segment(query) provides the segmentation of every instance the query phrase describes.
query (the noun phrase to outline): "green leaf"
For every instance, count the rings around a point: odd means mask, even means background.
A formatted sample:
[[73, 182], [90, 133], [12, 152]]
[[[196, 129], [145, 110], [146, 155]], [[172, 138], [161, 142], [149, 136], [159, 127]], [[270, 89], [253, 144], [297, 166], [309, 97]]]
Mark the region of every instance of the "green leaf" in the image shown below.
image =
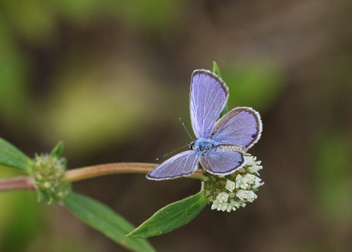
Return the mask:
[[25, 172], [30, 172], [33, 164], [33, 161], [14, 146], [8, 142], [1, 138], [0, 139], [0, 165], [4, 166], [9, 167], [15, 168]]
[[[217, 76], [221, 78], [221, 75], [220, 70], [216, 62], [214, 60], [213, 62], [213, 68], [212, 72], [217, 75]], [[224, 107], [219, 116], [219, 118], [220, 118], [228, 112], [228, 109], [227, 102]]]
[[61, 158], [63, 151], [64, 146], [63, 141], [59, 141], [52, 151], [51, 151], [50, 155], [52, 156], [56, 156], [57, 158]]
[[128, 235], [128, 237], [139, 238], [147, 238], [153, 236], [162, 235], [188, 223], [189, 222], [198, 215], [208, 202], [208, 199], [204, 196], [204, 191], [200, 191], [200, 192], [194, 195], [179, 201], [172, 203], [156, 212], [156, 213], [138, 227]]
[[220, 70], [216, 62], [214, 60], [213, 62], [213, 71], [212, 72], [217, 75], [217, 76], [221, 78], [221, 75]]
[[64, 205], [76, 215], [80, 219], [89, 225], [96, 229], [100, 231], [113, 240], [123, 246], [131, 250], [136, 251], [155, 251], [153, 247], [146, 240], [132, 239], [125, 236], [134, 229], [134, 226], [117, 214], [111, 209], [99, 202], [88, 197], [75, 193], [71, 193], [67, 196], [63, 200]]

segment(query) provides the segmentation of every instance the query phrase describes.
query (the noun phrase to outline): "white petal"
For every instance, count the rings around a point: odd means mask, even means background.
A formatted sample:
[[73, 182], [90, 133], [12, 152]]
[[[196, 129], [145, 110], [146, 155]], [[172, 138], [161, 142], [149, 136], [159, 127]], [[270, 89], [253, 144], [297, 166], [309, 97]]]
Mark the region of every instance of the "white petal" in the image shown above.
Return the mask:
[[243, 190], [238, 190], [236, 194], [236, 195], [239, 199], [244, 200], [246, 197], [247, 191]]
[[247, 199], [249, 202], [253, 202], [257, 197], [257, 195], [252, 191], [247, 191]]
[[219, 205], [218, 211], [220, 207], [220, 209], [221, 211], [225, 211], [227, 208], [228, 204], [226, 203], [220, 203], [220, 206]]
[[257, 188], [263, 185], [265, 183], [260, 181], [262, 180], [258, 177], [256, 177], [253, 185], [252, 188]]
[[236, 183], [232, 181], [228, 180], [227, 181], [227, 182], [225, 186], [225, 188], [231, 192], [233, 192], [234, 188], [235, 190], [236, 184]]
[[251, 184], [253, 183], [256, 177], [255, 175], [249, 174], [245, 174], [243, 178], [243, 179], [246, 183]]
[[220, 203], [218, 200], [214, 200], [212, 205], [211, 208], [213, 210], [218, 208]]
[[219, 202], [223, 203], [221, 202], [227, 202], [229, 195], [229, 194], [225, 192], [221, 192], [216, 198]]

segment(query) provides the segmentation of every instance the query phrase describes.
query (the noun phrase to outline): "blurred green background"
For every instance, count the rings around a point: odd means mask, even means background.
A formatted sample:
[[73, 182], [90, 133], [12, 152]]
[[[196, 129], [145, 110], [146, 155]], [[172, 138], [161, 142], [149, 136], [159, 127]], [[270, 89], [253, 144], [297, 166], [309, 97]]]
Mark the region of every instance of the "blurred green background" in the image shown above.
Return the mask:
[[[110, 162], [155, 162], [156, 158], [185, 144], [189, 139], [178, 119], [181, 116], [190, 130], [188, 97], [190, 77], [193, 70], [201, 68], [212, 69], [212, 60], [216, 61], [230, 90], [229, 109], [238, 106], [251, 106], [261, 113], [264, 125], [263, 138], [249, 151], [264, 164], [260, 175], [266, 184], [260, 188], [257, 201], [231, 214], [213, 211], [208, 207], [191, 223], [168, 234], [150, 239], [157, 251], [352, 251], [352, 130], [352, 4], [348, 1], [319, 1], [315, 0], [295, 1], [262, 0], [252, 1], [221, 1], [132, 0], [128, 1], [98, 0], [0, 1], [0, 135], [33, 158], [35, 152], [49, 152], [59, 140], [63, 140], [69, 169]], [[127, 251], [104, 236], [82, 223], [61, 206], [37, 204], [35, 192], [9, 192], [0, 194], [0, 252]], [[148, 181], [140, 174], [107, 176], [74, 183], [74, 190], [102, 201], [137, 226], [161, 207], [197, 192], [200, 187], [199, 181], [184, 178], [165, 182]], [[0, 177], [16, 176], [15, 171], [2, 168]]]

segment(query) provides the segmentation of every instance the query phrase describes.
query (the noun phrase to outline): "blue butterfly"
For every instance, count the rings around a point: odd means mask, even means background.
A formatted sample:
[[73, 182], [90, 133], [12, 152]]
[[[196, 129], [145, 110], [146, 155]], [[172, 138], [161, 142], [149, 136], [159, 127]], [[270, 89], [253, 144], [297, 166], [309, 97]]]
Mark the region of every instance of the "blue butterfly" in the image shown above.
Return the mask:
[[188, 176], [195, 172], [199, 165], [208, 172], [215, 175], [226, 175], [231, 174], [245, 165], [245, 152], [257, 142], [261, 136], [262, 130], [262, 123], [259, 113], [248, 107], [238, 107], [232, 110], [216, 121], [227, 102], [229, 94], [228, 88], [221, 78], [209, 71], [203, 70], [196, 70], [192, 73], [190, 93], [190, 110], [192, 126], [195, 136], [198, 138], [190, 144], [191, 150], [182, 152], [168, 159], [147, 174], [147, 178], [153, 180], [162, 180], [178, 178], [184, 176]]

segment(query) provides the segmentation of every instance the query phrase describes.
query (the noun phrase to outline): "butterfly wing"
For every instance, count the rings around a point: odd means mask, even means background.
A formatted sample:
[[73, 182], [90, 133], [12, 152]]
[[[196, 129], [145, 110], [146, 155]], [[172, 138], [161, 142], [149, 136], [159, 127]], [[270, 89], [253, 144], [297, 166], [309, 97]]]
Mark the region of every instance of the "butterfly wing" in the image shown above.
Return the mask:
[[245, 147], [247, 149], [254, 145], [261, 137], [262, 128], [262, 124], [261, 119], [259, 113], [251, 108], [247, 107], [239, 107], [230, 111], [221, 118], [216, 122], [213, 129], [211, 138], [221, 145], [237, 145]]
[[190, 112], [193, 130], [197, 138], [203, 137], [208, 139], [214, 126], [214, 124], [227, 101], [228, 95], [229, 93], [228, 88], [224, 82], [217, 76], [211, 72], [206, 70], [195, 70], [192, 74], [191, 80], [190, 99]]
[[232, 173], [241, 168], [245, 163], [245, 161], [244, 154], [239, 152], [225, 151], [209, 151], [205, 153], [200, 157], [199, 161], [203, 168], [209, 172], [209, 173], [217, 175], [227, 175]]
[[185, 151], [178, 154], [172, 157], [161, 164], [149, 173], [147, 174], [147, 178], [153, 180], [162, 180], [173, 179], [184, 176], [188, 176], [192, 174], [196, 170], [198, 166], [198, 161], [200, 156], [199, 152], [192, 150], [188, 150], [190, 151]]

